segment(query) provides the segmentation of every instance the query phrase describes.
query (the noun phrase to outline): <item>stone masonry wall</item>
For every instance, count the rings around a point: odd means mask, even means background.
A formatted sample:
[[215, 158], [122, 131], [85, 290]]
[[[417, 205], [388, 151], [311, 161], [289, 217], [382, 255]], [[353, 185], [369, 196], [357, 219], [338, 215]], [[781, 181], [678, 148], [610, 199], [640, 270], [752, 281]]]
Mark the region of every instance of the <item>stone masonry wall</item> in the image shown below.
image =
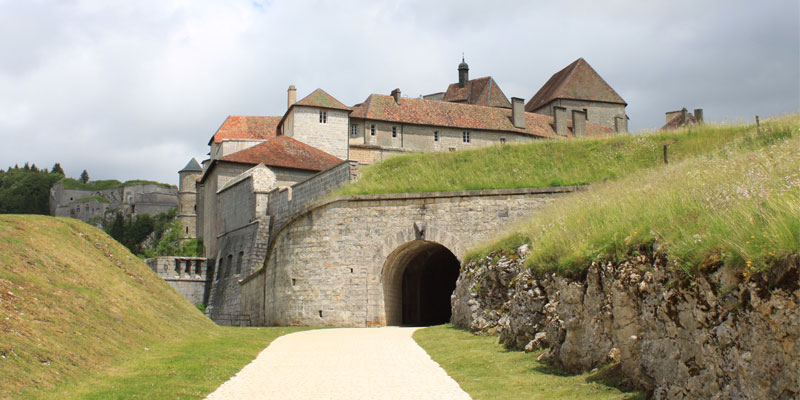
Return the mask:
[[[348, 157], [348, 140], [349, 112], [340, 110], [296, 106], [292, 108], [291, 113], [293, 117], [291, 121], [293, 127], [287, 135], [295, 139], [333, 155], [345, 161]], [[319, 111], [325, 111], [327, 115], [327, 122], [322, 124], [319, 120]]]
[[618, 117], [626, 118], [625, 105], [621, 104], [587, 101], [564, 99], [556, 99], [534, 111], [535, 113], [545, 115], [552, 116], [552, 107], [557, 106], [567, 108], [566, 114], [570, 120], [572, 117], [572, 111], [587, 109], [587, 122], [605, 126], [615, 129], [615, 118]]
[[[382, 270], [387, 257], [401, 245], [417, 240], [431, 241], [445, 246], [461, 260], [467, 249], [488, 238], [520, 218], [529, 216], [546, 203], [575, 189], [575, 187], [560, 188], [474, 191], [440, 193], [351, 196], [329, 200], [291, 219], [284, 228], [274, 232], [265, 267], [263, 280], [256, 279], [243, 281], [243, 290], [249, 293], [263, 292], [264, 324], [273, 325], [363, 326], [386, 325], [386, 320], [382, 282]], [[264, 285], [255, 291], [250, 285]], [[248, 302], [247, 307], [253, 309], [253, 304]], [[251, 300], [259, 301], [255, 295]]]

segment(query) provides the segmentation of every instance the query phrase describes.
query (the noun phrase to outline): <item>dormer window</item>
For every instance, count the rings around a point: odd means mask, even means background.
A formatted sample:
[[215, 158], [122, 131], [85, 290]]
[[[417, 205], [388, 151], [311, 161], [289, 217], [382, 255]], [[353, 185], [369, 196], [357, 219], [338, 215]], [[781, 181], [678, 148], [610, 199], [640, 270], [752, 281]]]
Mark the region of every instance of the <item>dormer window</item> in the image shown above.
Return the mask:
[[319, 122], [322, 123], [327, 123], [327, 111], [320, 110], [319, 113]]

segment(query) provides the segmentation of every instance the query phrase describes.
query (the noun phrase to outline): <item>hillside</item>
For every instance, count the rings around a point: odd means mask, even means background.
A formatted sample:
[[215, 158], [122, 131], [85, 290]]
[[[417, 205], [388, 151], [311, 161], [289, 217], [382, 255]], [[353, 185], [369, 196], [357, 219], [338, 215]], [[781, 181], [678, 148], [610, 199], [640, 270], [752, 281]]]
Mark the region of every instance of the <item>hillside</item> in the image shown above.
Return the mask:
[[215, 325], [153, 273], [126, 249], [101, 231], [77, 220], [36, 216], [2, 215], [0, 221], [0, 374], [0, 398], [16, 397], [34, 390], [45, 390], [60, 382], [70, 381], [131, 355], [140, 353], [158, 342], [214, 329]]
[[63, 178], [57, 183], [62, 183], [66, 189], [94, 190], [102, 190], [139, 185], [144, 185], [151, 184], [163, 187], [174, 187], [174, 185], [152, 181], [144, 180], [131, 180], [123, 182], [116, 180], [102, 180], [90, 181], [85, 183], [71, 178]]
[[755, 149], [784, 138], [799, 136], [800, 115], [794, 114], [763, 122], [761, 132], [757, 134], [755, 125], [706, 124], [667, 132], [653, 132], [634, 136], [624, 135], [598, 139], [551, 140], [519, 145], [498, 145], [469, 151], [417, 154], [395, 157], [362, 169], [363, 176], [356, 182], [337, 191], [335, 195], [422, 192], [580, 185], [618, 179], [636, 171], [662, 166], [664, 162], [663, 146], [667, 144], [668, 160], [672, 163], [702, 155], [727, 153]]

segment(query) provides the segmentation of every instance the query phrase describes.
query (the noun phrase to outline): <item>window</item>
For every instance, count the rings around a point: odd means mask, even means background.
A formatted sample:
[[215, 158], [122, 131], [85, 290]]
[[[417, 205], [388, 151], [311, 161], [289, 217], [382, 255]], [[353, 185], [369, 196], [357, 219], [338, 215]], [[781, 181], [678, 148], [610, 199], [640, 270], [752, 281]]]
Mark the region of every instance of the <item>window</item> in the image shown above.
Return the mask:
[[585, 114], [586, 119], [588, 120], [589, 116], [588, 114], [588, 110], [589, 109], [585, 108], [583, 110]]
[[375, 136], [376, 132], [376, 128], [374, 124], [371, 124], [370, 129], [370, 134], [371, 136]]
[[434, 131], [434, 141], [437, 142], [439, 141], [439, 133], [438, 131]]
[[470, 132], [468, 131], [464, 131], [462, 134], [462, 138], [464, 143], [470, 143]]
[[226, 271], [229, 275], [234, 266], [233, 261], [233, 255], [229, 254], [227, 257], [227, 266], [228, 266]]
[[319, 113], [319, 122], [322, 123], [327, 123], [327, 111], [324, 111], [320, 110]]
[[351, 137], [357, 137], [357, 131], [358, 125], [355, 125], [355, 124], [351, 126]]
[[392, 137], [395, 138], [397, 137], [397, 128], [396, 126], [392, 126]]
[[506, 142], [506, 138], [505, 137], [501, 137], [500, 139], [500, 143], [503, 144], [507, 143]]
[[240, 275], [242, 270], [243, 256], [243, 252], [239, 252], [237, 257], [236, 270], [236, 275]]

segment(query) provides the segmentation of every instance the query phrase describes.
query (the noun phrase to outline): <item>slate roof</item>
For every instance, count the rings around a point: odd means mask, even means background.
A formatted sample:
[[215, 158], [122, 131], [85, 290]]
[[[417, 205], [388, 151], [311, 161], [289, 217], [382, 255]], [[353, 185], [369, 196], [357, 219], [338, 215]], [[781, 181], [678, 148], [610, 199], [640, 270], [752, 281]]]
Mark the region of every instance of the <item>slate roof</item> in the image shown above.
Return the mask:
[[[372, 94], [362, 103], [355, 106], [349, 117], [412, 124], [480, 130], [515, 132], [545, 138], [557, 137], [553, 127], [553, 117], [532, 113], [525, 113], [526, 121], [526, 129], [515, 128], [511, 120], [512, 110], [504, 108], [490, 107], [411, 98], [403, 98], [400, 106], [395, 102], [393, 97], [379, 94]], [[611, 128], [594, 124], [586, 123], [587, 136], [598, 136], [614, 133]]]
[[463, 103], [493, 107], [498, 107], [511, 108], [511, 103], [491, 76], [480, 78], [467, 81], [462, 89], [457, 82], [449, 85], [443, 97], [442, 101]]
[[195, 158], [192, 158], [186, 165], [183, 169], [179, 171], [179, 173], [184, 172], [202, 172], [202, 168], [201, 167]]
[[218, 160], [251, 165], [263, 164], [268, 166], [317, 171], [324, 170], [344, 161], [323, 151], [286, 136], [278, 136], [257, 145], [222, 157]]
[[280, 116], [228, 116], [221, 126], [210, 140], [208, 144], [215, 143], [219, 143], [224, 139], [248, 139], [265, 140], [276, 136], [277, 128], [278, 124], [282, 117]]
[[566, 99], [585, 100], [623, 104], [628, 105], [600, 76], [583, 58], [580, 58], [553, 75], [545, 84], [528, 102], [525, 107], [525, 111], [532, 112], [555, 99]]
[[308, 95], [299, 101], [298, 101], [292, 106], [309, 106], [316, 107], [333, 109], [350, 110], [350, 107], [348, 107], [323, 90], [318, 88]]

